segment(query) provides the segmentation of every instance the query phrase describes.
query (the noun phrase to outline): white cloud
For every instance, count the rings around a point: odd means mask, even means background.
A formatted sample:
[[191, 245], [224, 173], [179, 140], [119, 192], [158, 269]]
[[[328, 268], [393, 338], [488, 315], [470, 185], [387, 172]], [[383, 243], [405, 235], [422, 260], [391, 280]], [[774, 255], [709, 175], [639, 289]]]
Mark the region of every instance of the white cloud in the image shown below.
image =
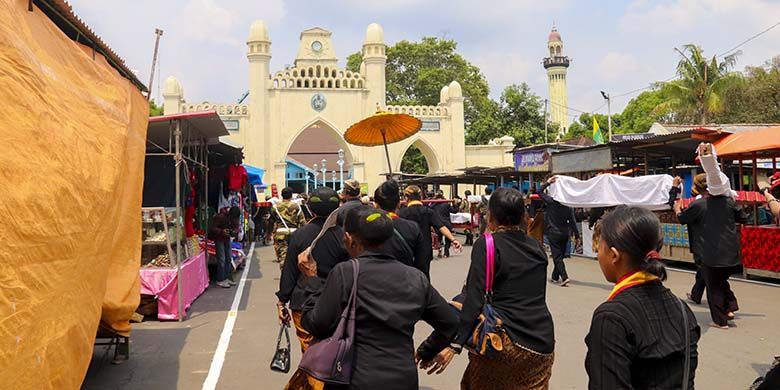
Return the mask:
[[184, 37], [197, 41], [236, 46], [243, 46], [250, 25], [254, 18], [264, 20], [268, 23], [277, 23], [284, 15], [284, 3], [280, 0], [266, 0], [248, 7], [238, 2], [222, 2], [218, 4], [213, 0], [189, 0], [177, 17], [175, 25]]
[[[503, 52], [496, 50], [491, 50], [486, 52], [466, 54], [466, 58], [471, 60], [485, 75], [491, 87], [491, 95], [497, 98], [500, 95], [503, 88], [511, 84], [517, 84], [528, 81], [536, 66], [541, 67], [537, 61], [533, 61], [517, 52]], [[543, 91], [537, 91], [538, 94]]]
[[611, 51], [604, 56], [599, 63], [598, 70], [600, 77], [607, 81], [615, 81], [634, 78], [640, 67], [639, 62], [630, 54]]

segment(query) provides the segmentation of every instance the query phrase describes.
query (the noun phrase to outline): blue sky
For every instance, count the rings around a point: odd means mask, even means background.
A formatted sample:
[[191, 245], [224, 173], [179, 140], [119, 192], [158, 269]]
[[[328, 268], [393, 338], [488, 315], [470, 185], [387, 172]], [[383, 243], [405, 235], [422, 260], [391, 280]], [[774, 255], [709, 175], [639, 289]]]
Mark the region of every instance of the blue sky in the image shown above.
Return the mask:
[[[687, 43], [700, 44], [709, 55], [726, 51], [756, 33], [780, 21], [780, 1], [739, 0], [577, 1], [495, 0], [491, 1], [355, 0], [288, 1], [284, 0], [241, 1], [237, 0], [169, 0], [163, 1], [71, 0], [74, 9], [139, 75], [144, 82], [148, 82], [154, 39], [153, 29], [160, 26], [165, 32], [161, 41], [159, 66], [162, 79], [173, 74], [183, 84], [187, 101], [234, 102], [245, 92], [248, 79], [245, 44], [251, 22], [258, 19], [266, 20], [272, 42], [271, 72], [293, 63], [301, 30], [318, 25], [332, 31], [335, 50], [343, 66], [347, 55], [360, 49], [367, 25], [375, 21], [383, 26], [387, 45], [404, 39], [415, 40], [423, 36], [436, 36], [455, 39], [463, 56], [481, 68], [491, 86], [491, 95], [497, 98], [504, 86], [526, 81], [539, 96], [547, 97], [546, 77], [540, 62], [546, 54], [547, 36], [554, 21], [562, 35], [566, 54], [573, 59], [568, 80], [570, 115], [578, 116], [577, 110], [606, 112], [599, 90], [606, 90], [616, 95], [673, 76], [677, 57], [674, 48]], [[737, 68], [759, 64], [780, 53], [780, 26], [742, 47]], [[613, 101], [613, 111], [620, 111], [633, 94]], [[152, 96], [157, 97], [160, 79], [156, 78]]]

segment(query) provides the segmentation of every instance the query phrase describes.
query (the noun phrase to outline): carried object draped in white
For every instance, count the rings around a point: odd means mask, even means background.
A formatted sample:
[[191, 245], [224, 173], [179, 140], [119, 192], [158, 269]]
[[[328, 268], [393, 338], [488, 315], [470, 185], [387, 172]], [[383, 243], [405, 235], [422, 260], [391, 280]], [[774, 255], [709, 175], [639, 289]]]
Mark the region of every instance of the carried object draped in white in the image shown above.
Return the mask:
[[718, 163], [716, 151], [713, 144], [711, 147], [711, 154], [704, 156], [700, 155], [699, 157], [701, 165], [706, 174], [707, 180], [707, 190], [710, 195], [715, 196], [723, 195], [736, 198], [737, 194], [734, 190], [731, 189], [729, 178], [722, 172]]
[[672, 175], [651, 175], [639, 177], [627, 177], [610, 174], [603, 174], [585, 181], [566, 176], [558, 176], [556, 181], [548, 189], [548, 193], [557, 201], [567, 206], [580, 208], [609, 207], [623, 205], [636, 206], [654, 210], [663, 210], [669, 208], [668, 204], [669, 194], [673, 181]]

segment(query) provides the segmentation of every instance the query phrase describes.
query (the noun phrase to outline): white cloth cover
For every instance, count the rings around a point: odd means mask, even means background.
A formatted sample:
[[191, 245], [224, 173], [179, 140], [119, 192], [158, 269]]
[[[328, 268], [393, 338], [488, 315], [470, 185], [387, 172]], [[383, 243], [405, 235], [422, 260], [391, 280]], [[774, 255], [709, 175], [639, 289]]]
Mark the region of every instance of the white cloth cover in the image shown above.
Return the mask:
[[566, 176], [558, 176], [557, 180], [548, 189], [548, 193], [557, 201], [569, 207], [580, 207], [584, 208], [607, 207], [622, 205], [638, 206], [654, 210], [661, 210], [669, 208], [668, 204], [669, 192], [672, 186], [673, 178], [668, 175], [653, 175], [638, 177], [627, 177], [610, 174], [604, 174], [585, 181]]
[[462, 224], [471, 222], [471, 214], [469, 213], [451, 213], [450, 215], [450, 219], [451, 223], [456, 224]]

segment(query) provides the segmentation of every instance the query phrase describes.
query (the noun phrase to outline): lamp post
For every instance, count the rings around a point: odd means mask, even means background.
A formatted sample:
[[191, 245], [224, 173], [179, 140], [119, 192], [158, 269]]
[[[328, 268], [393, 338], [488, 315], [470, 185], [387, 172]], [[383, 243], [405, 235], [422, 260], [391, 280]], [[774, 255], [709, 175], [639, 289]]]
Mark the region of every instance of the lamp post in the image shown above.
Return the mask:
[[608, 131], [609, 135], [608, 142], [612, 142], [612, 131], [611, 110], [611, 95], [602, 91], [600, 91], [602, 96], [606, 101], [607, 99], [608, 115]]
[[324, 187], [327, 186], [326, 181], [326, 171], [327, 173], [326, 166], [326, 160], [322, 158], [321, 163], [322, 182], [322, 186]]
[[[318, 164], [314, 163], [313, 166], [314, 185], [315, 189], [317, 188], [317, 178], [319, 173], [318, 168]], [[308, 178], [307, 176], [307, 180], [308, 182]]]
[[343, 189], [344, 183], [343, 170], [343, 166], [345, 162], [344, 160], [345, 154], [343, 149], [339, 149], [338, 151], [338, 155], [339, 159], [338, 159], [337, 163], [339, 167], [339, 173], [340, 189]]

